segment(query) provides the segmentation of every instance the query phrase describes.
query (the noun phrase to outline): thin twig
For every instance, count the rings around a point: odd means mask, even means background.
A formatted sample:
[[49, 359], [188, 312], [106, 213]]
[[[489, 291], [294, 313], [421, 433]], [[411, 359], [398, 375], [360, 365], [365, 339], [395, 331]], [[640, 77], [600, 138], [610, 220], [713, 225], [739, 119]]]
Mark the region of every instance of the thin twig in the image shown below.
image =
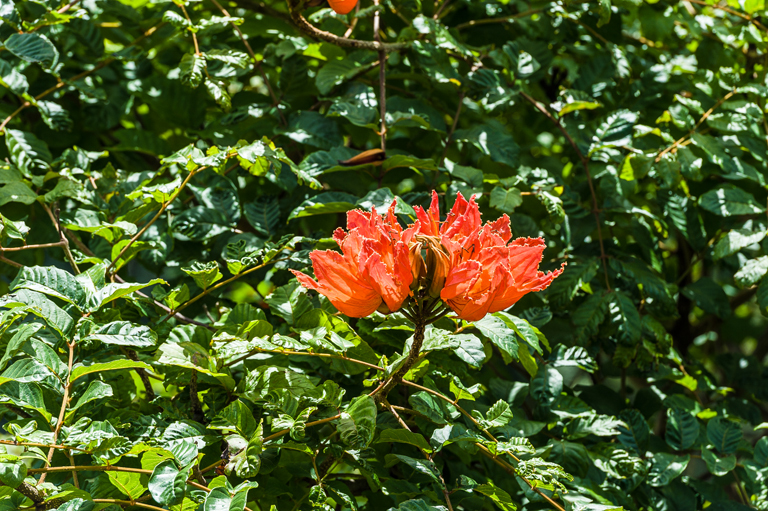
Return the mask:
[[55, 215], [47, 205], [43, 203], [42, 205], [55, 227], [60, 237], [59, 245], [62, 249], [75, 274], [79, 274], [80, 271], [69, 248], [69, 243], [63, 232], [59, 218], [59, 211], [57, 205]]
[[452, 125], [446, 138], [443, 151], [437, 165], [436, 176], [439, 172], [439, 168], [443, 163], [447, 155], [448, 150], [453, 136], [458, 124], [459, 119], [462, 109], [465, 93], [462, 91], [459, 95], [458, 100], [458, 104], [456, 112], [454, 116]]
[[[378, 53], [379, 59], [379, 96], [380, 118], [380, 143], [382, 151], [386, 151], [386, 60], [386, 52], [380, 49]], [[380, 5], [380, 0], [373, 0], [377, 9], [374, 14], [373, 23], [374, 40], [381, 44], [380, 10], [378, 9]], [[378, 183], [381, 187], [381, 176]], [[383, 171], [381, 175], [383, 178]]]
[[[307, 423], [306, 426], [307, 427], [324, 424], [340, 418], [342, 414], [337, 414], [337, 415], [323, 419]], [[290, 432], [290, 429], [285, 429], [277, 432], [264, 438], [263, 442], [274, 440], [281, 437]]]
[[[65, 415], [70, 399], [70, 395], [72, 384], [71, 379], [71, 375], [74, 363], [74, 355], [75, 341], [67, 342], [68, 350], [68, 366], [66, 382], [64, 388], [64, 392], [57, 422], [53, 433], [52, 444], [56, 445], [60, 431], [63, 425]], [[55, 451], [55, 447], [50, 447], [47, 457], [47, 465], [50, 466]], [[42, 484], [45, 479], [46, 475], [44, 472], [37, 484]]]
[[5, 252], [11, 252], [43, 248], [50, 248], [62, 246], [66, 242], [60, 241], [59, 242], [38, 244], [29, 245], [25, 245], [20, 247], [7, 247], [9, 248], [0, 247], [0, 253]]
[[131, 239], [110, 264], [106, 269], [106, 273], [109, 274], [114, 265], [141, 236], [158, 220], [165, 210], [178, 196], [183, 190], [195, 174], [209, 167], [203, 166], [191, 171], [180, 186], [168, 200], [162, 204], [160, 209], [154, 217], [135, 235]]
[[440, 16], [447, 5], [449, 4], [450, 0], [443, 0], [442, 4], [440, 6], [434, 14], [432, 18], [436, 20], [440, 18]]
[[352, 34], [357, 24], [359, 19], [358, 15], [360, 8], [360, 2], [358, 1], [355, 7], [355, 12], [352, 21], [349, 26], [344, 35], [345, 38], [349, 38]]
[[150, 509], [156, 511], [167, 511], [163, 508], [159, 507], [153, 505], [147, 504], [141, 502], [117, 499], [93, 499], [92, 502], [96, 503], [100, 503], [115, 504], [123, 506], [132, 506], [141, 507], [146, 509]]
[[73, 7], [78, 4], [80, 0], [72, 0], [71, 2], [61, 8], [57, 10], [57, 13], [62, 14], [66, 12]]
[[[476, 445], [487, 455], [489, 455], [496, 462], [511, 474], [521, 478], [530, 488], [548, 501], [559, 511], [565, 511], [563, 507], [558, 504], [536, 487], [526, 478], [518, 473], [515, 468], [505, 461], [489, 451], [484, 445], [477, 443]], [[479, 424], [477, 420], [467, 411], [455, 403], [449, 398], [441, 393], [428, 388], [406, 380], [402, 380], [402, 383], [428, 393], [451, 404], [466, 417], [491, 440], [497, 442], [496, 438]], [[511, 453], [506, 453], [517, 462], [521, 460]]]
[[695, 125], [689, 132], [689, 133], [677, 140], [671, 145], [659, 152], [654, 162], [658, 163], [664, 155], [676, 149], [688, 138], [692, 136], [706, 119], [718, 108], [726, 101], [736, 94], [736, 89], [734, 89], [716, 102], [711, 108], [706, 111]]
[[496, 23], [504, 23], [514, 19], [517, 19], [529, 16], [543, 11], [545, 9], [535, 9], [508, 16], [496, 18], [491, 18], [476, 20], [472, 20], [455, 26], [454, 29], [459, 30], [480, 25]]
[[0, 256], [0, 262], [3, 262], [12, 266], [19, 268], [23, 268], [25, 266], [21, 264], [6, 258], [1, 255]]
[[[192, 36], [194, 46], [195, 50], [195, 55], [200, 56], [201, 54], [199, 48], [198, 41], [195, 33], [193, 30], [189, 30]], [[190, 28], [194, 25], [183, 3], [178, 3], [189, 24]]]
[[[267, 75], [262, 65], [262, 61], [256, 57], [255, 53], [247, 39], [237, 24], [230, 22], [231, 25], [236, 32], [243, 43], [248, 53], [254, 61], [254, 65], [261, 74], [273, 103], [277, 110], [283, 124], [283, 125], [287, 125], [287, 121], [279, 107], [280, 101], [276, 95], [271, 85]], [[228, 11], [216, 0], [211, 0], [214, 5], [227, 17], [231, 17]]]
[[248, 269], [230, 278], [220, 282], [215, 285], [208, 288], [185, 303], [170, 313], [168, 317], [164, 318], [163, 321], [167, 320], [172, 315], [176, 314], [210, 293], [252, 272], [263, 268], [269, 264], [273, 264], [284, 260], [285, 259], [274, 259], [267, 262]]
[[605, 251], [598, 205], [597, 198], [589, 168], [589, 164], [588, 160], [578, 147], [576, 143], [560, 121], [553, 116], [546, 108], [546, 107], [521, 90], [520, 94], [536, 108], [552, 121], [566, 138], [577, 154], [585, 171], [593, 205], [592, 212], [596, 222], [601, 257], [604, 273], [606, 287], [610, 292], [612, 289], [610, 283], [607, 265], [607, 257]]
[[687, 0], [691, 3], [700, 5], [711, 8], [718, 9], [741, 18], [754, 24], [763, 31], [768, 32], [768, 28], [767, 28], [756, 19], [746, 14], [737, 11], [726, 6], [721, 5], [717, 4], [711, 4], [706, 2], [702, 0]]
[[336, 359], [350, 362], [365, 366], [380, 371], [386, 371], [385, 368], [366, 362], [341, 355], [330, 354], [326, 353], [304, 352], [285, 350], [269, 350], [257, 348], [248, 353], [222, 365], [225, 367], [230, 367], [248, 358], [260, 353], [268, 353], [282, 355], [312, 356], [316, 357]]

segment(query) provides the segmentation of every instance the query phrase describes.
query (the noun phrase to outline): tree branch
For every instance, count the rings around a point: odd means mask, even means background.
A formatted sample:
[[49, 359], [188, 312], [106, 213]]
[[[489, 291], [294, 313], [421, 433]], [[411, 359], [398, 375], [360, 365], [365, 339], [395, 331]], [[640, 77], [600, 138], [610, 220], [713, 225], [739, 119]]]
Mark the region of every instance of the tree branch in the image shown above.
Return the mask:
[[607, 265], [607, 258], [604, 246], [601, 223], [599, 216], [599, 209], [596, 194], [593, 183], [588, 160], [578, 147], [574, 140], [558, 119], [555, 118], [546, 108], [546, 107], [524, 92], [520, 91], [521, 96], [531, 103], [537, 109], [553, 122], [566, 138], [579, 157], [586, 175], [593, 205], [592, 212], [596, 222], [600, 251], [606, 286], [609, 291], [613, 290], [610, 283]]
[[295, 25], [303, 32], [316, 39], [322, 40], [341, 47], [389, 52], [398, 51], [407, 47], [407, 43], [383, 43], [375, 41], [356, 40], [338, 36], [329, 32], [321, 30], [308, 22], [297, 9], [296, 0], [287, 0], [290, 16]]

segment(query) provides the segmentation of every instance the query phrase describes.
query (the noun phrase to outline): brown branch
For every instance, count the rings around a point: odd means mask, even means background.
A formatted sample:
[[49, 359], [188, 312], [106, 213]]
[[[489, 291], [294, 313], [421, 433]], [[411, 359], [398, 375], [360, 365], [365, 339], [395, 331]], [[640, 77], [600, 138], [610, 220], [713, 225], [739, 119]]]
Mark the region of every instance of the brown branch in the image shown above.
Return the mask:
[[480, 25], [496, 23], [504, 23], [516, 19], [523, 18], [543, 11], [545, 9], [535, 9], [508, 16], [496, 18], [490, 18], [478, 20], [472, 20], [452, 27], [456, 30], [460, 30]]
[[[380, 145], [382, 151], [386, 151], [386, 134], [387, 130], [386, 123], [386, 52], [380, 49], [378, 53], [379, 59], [379, 96], [380, 118], [381, 125], [380, 130]], [[374, 14], [373, 23], [374, 40], [381, 45], [380, 9], [380, 0], [373, 0], [374, 4], [377, 8]], [[383, 177], [383, 171], [379, 180], [379, 186], [381, 186], [381, 177]]]
[[141, 502], [135, 501], [116, 499], [93, 499], [92, 501], [95, 503], [100, 503], [115, 504], [123, 506], [130, 506], [141, 507], [146, 509], [150, 509], [156, 511], [167, 511], [163, 508]]
[[385, 368], [366, 362], [348, 357], [343, 355], [337, 355], [324, 353], [304, 352], [285, 350], [269, 350], [257, 348], [247, 354], [224, 364], [223, 367], [229, 367], [238, 363], [250, 357], [260, 353], [267, 353], [287, 355], [312, 356], [316, 357], [338, 359], [358, 364], [380, 371], [386, 371]]
[[296, 0], [287, 0], [290, 14], [292, 20], [299, 30], [316, 39], [322, 40], [341, 47], [389, 52], [397, 51], [407, 48], [407, 43], [383, 43], [376, 41], [357, 40], [338, 36], [332, 33], [321, 30], [308, 22], [297, 10]]
[[[52, 444], [56, 445], [60, 431], [63, 425], [65, 415], [70, 399], [70, 395], [72, 384], [70, 379], [74, 363], [74, 350], [75, 344], [73, 340], [72, 342], [67, 342], [68, 350], [68, 364], [67, 379], [64, 388], [64, 393], [57, 422], [53, 433]], [[55, 451], [55, 447], [51, 446], [47, 456], [47, 465], [50, 466]], [[42, 484], [45, 479], [46, 475], [44, 472], [37, 484]]]
[[35, 503], [34, 509], [37, 511], [43, 511], [57, 508], [65, 503], [63, 499], [53, 499], [46, 501], [46, 495], [35, 487], [25, 482], [23, 482], [14, 489]]
[[196, 34], [191, 28], [194, 25], [183, 3], [179, 3], [179, 5], [190, 26], [190, 33], [191, 33], [195, 50], [195, 55], [199, 56], [201, 55]]
[[588, 160], [578, 147], [576, 143], [560, 121], [553, 116], [546, 108], [546, 107], [524, 92], [520, 91], [521, 96], [531, 103], [537, 109], [553, 122], [566, 138], [577, 154], [585, 171], [593, 205], [592, 212], [596, 222], [600, 250], [606, 286], [609, 291], [613, 290], [610, 283], [607, 265], [607, 258], [605, 250], [599, 213], [597, 198], [589, 168], [589, 164]]
[[71, 2], [61, 8], [57, 10], [57, 13], [62, 14], [66, 12], [73, 7], [78, 4], [80, 0], [72, 0]]
[[1, 255], [0, 256], [0, 262], [3, 262], [12, 266], [19, 268], [23, 268], [25, 266], [21, 264], [6, 258]]
[[58, 241], [60, 242], [37, 244], [30, 245], [26, 245], [19, 247], [7, 247], [9, 248], [0, 247], [0, 253], [5, 252], [11, 252], [43, 248], [49, 248], [62, 246], [66, 242], [62, 241]]
[[80, 271], [69, 248], [69, 243], [62, 230], [59, 218], [59, 211], [57, 205], [55, 215], [48, 206], [43, 203], [42, 206], [48, 215], [58, 232], [60, 239], [59, 243], [67, 259], [75, 274], [79, 274]]

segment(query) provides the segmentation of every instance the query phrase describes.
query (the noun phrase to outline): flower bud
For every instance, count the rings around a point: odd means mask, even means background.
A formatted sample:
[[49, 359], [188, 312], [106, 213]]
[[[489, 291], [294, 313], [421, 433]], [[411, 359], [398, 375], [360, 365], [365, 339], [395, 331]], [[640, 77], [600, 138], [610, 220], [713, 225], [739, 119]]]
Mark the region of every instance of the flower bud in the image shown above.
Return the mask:
[[450, 259], [447, 251], [437, 236], [428, 236], [420, 235], [416, 237], [421, 252], [422, 245], [425, 249], [425, 257], [419, 257], [425, 266], [423, 279], [428, 287], [428, 294], [434, 298], [439, 297], [448, 273], [450, 269]]
[[427, 267], [421, 253], [423, 244], [419, 242], [413, 242], [409, 248], [409, 256], [411, 264], [411, 269], [413, 277], [413, 281], [410, 288], [415, 291], [423, 284], [427, 274]]

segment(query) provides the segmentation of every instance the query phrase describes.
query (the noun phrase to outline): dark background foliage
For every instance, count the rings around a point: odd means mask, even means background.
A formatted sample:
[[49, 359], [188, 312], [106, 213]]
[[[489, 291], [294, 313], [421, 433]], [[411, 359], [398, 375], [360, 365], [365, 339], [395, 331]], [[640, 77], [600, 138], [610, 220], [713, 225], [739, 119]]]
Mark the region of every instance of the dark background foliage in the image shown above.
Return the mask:
[[[764, 0], [547, 2], [442, 0], [365, 0], [349, 17], [291, 0], [190, 1], [94, 0], [70, 3], [0, 1], [0, 115], [5, 144], [0, 176], [0, 371], [0, 398], [7, 453], [0, 456], [0, 508], [95, 509], [111, 506], [203, 510], [396, 509], [732, 510], [768, 507], [768, 442], [765, 438], [768, 289], [766, 243], [766, 35]], [[475, 324], [444, 318], [428, 334], [424, 356], [379, 410], [367, 395], [396, 360], [412, 331], [399, 315], [346, 321], [323, 299], [300, 289], [287, 268], [306, 269], [309, 249], [333, 247], [330, 235], [352, 207], [386, 209], [396, 197], [400, 220], [412, 221], [414, 205], [427, 205], [434, 189], [445, 212], [459, 193], [476, 196], [486, 220], [509, 214], [514, 236], [543, 236], [549, 245], [541, 268], [568, 267], [551, 287]], [[379, 166], [342, 167], [337, 162], [385, 145], [387, 159]]]

